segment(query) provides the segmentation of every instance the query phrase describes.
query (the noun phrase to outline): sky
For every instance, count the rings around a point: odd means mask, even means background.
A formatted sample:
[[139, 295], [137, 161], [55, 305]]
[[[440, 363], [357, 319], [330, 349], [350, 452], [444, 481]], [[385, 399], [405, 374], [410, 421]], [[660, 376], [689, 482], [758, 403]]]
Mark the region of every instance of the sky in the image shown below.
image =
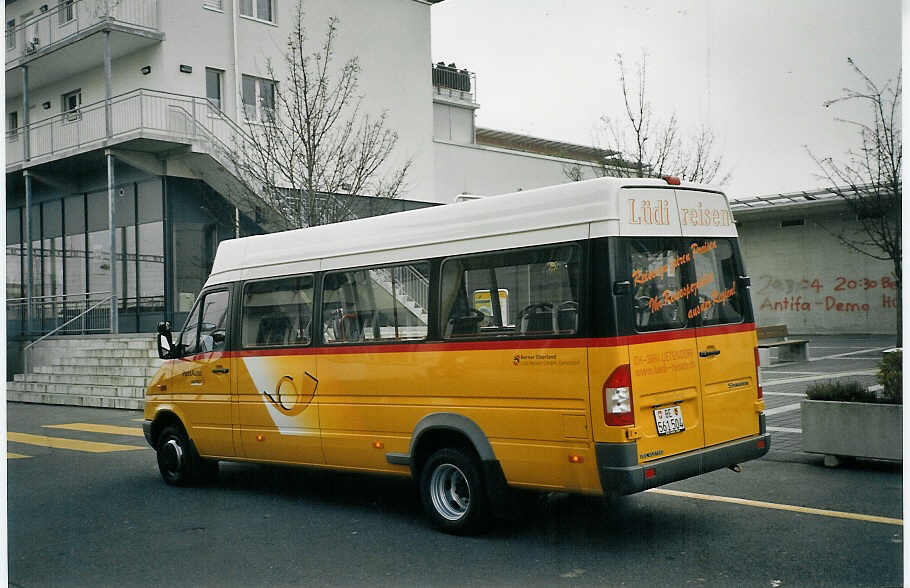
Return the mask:
[[730, 0], [446, 0], [432, 7], [432, 61], [443, 61], [476, 72], [477, 126], [581, 144], [605, 146], [600, 121], [603, 116], [616, 117], [624, 113], [615, 55], [622, 53], [629, 78], [636, 63], [647, 54], [646, 95], [657, 118], [664, 119], [675, 113], [683, 130], [692, 135], [701, 124], [714, 131], [718, 151], [731, 178], [724, 188], [732, 198], [800, 191], [822, 186], [819, 170], [807, 152], [838, 158], [858, 144], [856, 130], [836, 118], [870, 120], [868, 108], [844, 103], [825, 108], [823, 102], [841, 96], [845, 87], [862, 89], [862, 81], [846, 63], [849, 56], [879, 85], [897, 78], [901, 64], [901, 5], [899, 0]]

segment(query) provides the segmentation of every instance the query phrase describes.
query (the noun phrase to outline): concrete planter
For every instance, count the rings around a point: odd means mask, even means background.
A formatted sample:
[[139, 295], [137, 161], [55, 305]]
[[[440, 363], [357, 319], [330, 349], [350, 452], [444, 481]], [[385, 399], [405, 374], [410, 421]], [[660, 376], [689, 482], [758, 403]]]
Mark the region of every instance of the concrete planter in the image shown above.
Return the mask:
[[902, 405], [803, 400], [801, 404], [802, 440], [804, 452], [825, 454], [825, 465], [838, 466], [840, 456], [849, 456], [898, 461], [902, 461]]

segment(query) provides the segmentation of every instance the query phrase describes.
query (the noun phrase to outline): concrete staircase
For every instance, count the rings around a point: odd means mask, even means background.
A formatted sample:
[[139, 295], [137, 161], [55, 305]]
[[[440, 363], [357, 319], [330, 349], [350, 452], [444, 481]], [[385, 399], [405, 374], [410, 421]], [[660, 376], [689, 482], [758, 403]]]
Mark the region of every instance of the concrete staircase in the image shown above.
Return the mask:
[[163, 362], [158, 357], [153, 334], [131, 334], [49, 338], [34, 347], [29, 374], [16, 374], [12, 382], [7, 382], [7, 401], [127, 409], [143, 409], [146, 385]]

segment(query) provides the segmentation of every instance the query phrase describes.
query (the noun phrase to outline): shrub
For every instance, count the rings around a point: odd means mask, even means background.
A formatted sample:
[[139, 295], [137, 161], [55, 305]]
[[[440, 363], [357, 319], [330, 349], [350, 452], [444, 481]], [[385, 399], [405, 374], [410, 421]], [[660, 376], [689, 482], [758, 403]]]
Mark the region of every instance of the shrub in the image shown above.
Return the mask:
[[875, 393], [868, 390], [861, 383], [854, 381], [840, 381], [839, 380], [818, 382], [810, 385], [806, 392], [807, 398], [811, 400], [854, 402], [875, 403], [884, 401], [877, 398]]
[[896, 351], [884, 354], [883, 359], [878, 363], [879, 372], [877, 375], [877, 381], [884, 387], [883, 396], [889, 399], [889, 403], [902, 404], [902, 351]]

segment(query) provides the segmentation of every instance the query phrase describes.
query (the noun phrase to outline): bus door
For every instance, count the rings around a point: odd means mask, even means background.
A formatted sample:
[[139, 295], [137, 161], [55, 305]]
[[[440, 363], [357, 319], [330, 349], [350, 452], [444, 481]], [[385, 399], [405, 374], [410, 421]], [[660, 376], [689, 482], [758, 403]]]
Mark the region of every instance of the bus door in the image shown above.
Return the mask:
[[632, 322], [623, 329], [629, 334], [629, 368], [633, 399], [634, 422], [639, 436], [637, 440], [639, 462], [643, 462], [701, 448], [704, 444], [702, 404], [694, 322], [687, 313], [687, 296], [692, 290], [693, 271], [679, 237], [630, 237], [622, 240], [626, 246], [625, 262], [632, 264], [624, 272], [631, 283], [631, 296], [624, 297], [631, 306], [626, 312]]
[[227, 289], [204, 292], [187, 319], [180, 340], [181, 357], [173, 361], [170, 383], [170, 392], [175, 400], [180, 401], [187, 420], [194, 430], [193, 439], [199, 452], [204, 455], [227, 456], [234, 455], [231, 406], [231, 372], [233, 359], [225, 351], [228, 337], [230, 294]]
[[241, 328], [237, 383], [238, 391], [237, 419], [243, 457], [267, 461], [308, 464], [324, 464], [324, 458], [320, 433], [318, 405], [314, 400], [317, 392], [316, 357], [312, 352], [313, 276], [305, 275], [247, 282], [244, 286], [241, 298], [240, 321]]
[[693, 298], [690, 312], [697, 321], [698, 361], [703, 395], [704, 433], [707, 446], [759, 433], [755, 359], [755, 340], [749, 296], [739, 276], [744, 275], [735, 237], [691, 237], [686, 240], [696, 275], [697, 299]]

